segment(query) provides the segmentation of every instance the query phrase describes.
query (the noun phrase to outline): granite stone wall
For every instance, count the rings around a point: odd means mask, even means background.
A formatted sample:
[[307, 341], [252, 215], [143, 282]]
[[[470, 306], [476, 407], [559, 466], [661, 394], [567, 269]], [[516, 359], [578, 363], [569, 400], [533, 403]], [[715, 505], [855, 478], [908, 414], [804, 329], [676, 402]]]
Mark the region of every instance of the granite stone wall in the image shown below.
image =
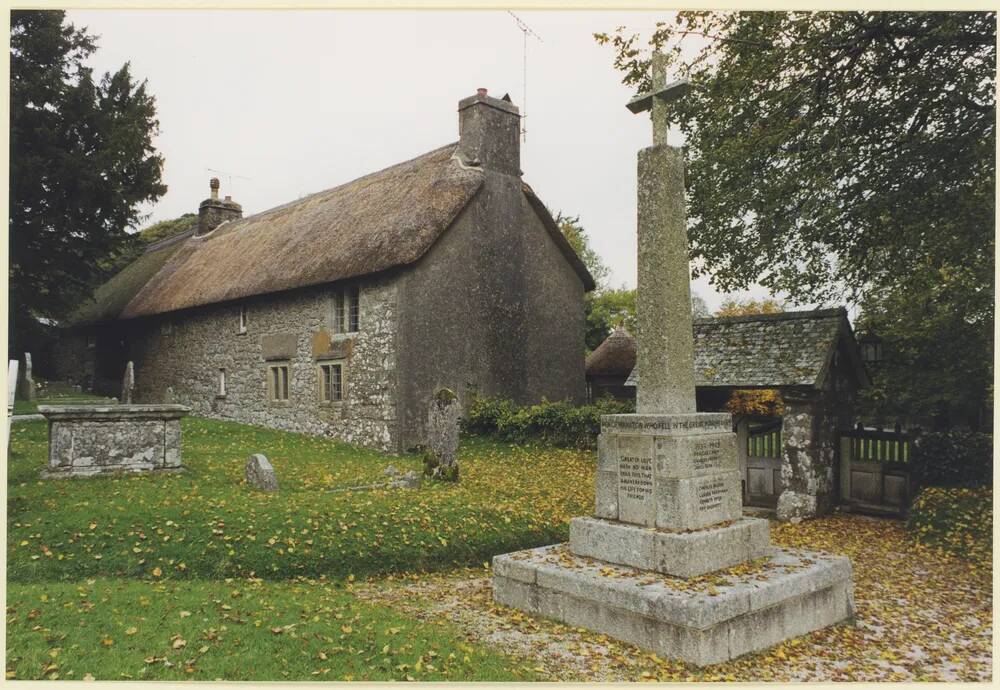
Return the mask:
[[[334, 295], [345, 286], [337, 284], [299, 291], [263, 296], [129, 322], [128, 352], [135, 364], [137, 402], [177, 402], [190, 406], [196, 415], [330, 437], [388, 452], [398, 452], [396, 413], [396, 378], [397, 284], [391, 276], [360, 282], [360, 328], [356, 334], [334, 334], [333, 324]], [[342, 402], [320, 402], [320, 363], [337, 362], [343, 365], [344, 397]], [[272, 401], [268, 393], [267, 374], [269, 364], [288, 364], [288, 400]], [[240, 307], [247, 307], [246, 332], [239, 332]], [[225, 370], [225, 394], [220, 392], [220, 371]]]
[[421, 261], [405, 272], [401, 289], [400, 360], [400, 405], [404, 448], [423, 442], [426, 414], [432, 393], [443, 386], [457, 393], [463, 409], [469, 409], [472, 394], [513, 399], [518, 404], [534, 404], [544, 398], [582, 403], [586, 396], [584, 365], [584, 289], [581, 279], [561, 253], [522, 192], [519, 178], [487, 170], [483, 189]]

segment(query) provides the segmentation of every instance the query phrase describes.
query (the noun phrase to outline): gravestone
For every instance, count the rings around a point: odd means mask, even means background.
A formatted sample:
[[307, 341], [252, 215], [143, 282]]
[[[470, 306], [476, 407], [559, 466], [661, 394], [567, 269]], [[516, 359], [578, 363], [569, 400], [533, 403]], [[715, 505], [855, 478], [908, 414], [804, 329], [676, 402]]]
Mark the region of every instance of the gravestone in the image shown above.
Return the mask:
[[427, 472], [430, 476], [451, 481], [458, 481], [457, 449], [459, 444], [461, 408], [456, 395], [450, 389], [442, 388], [433, 394], [428, 410], [427, 435], [428, 456], [426, 460]]
[[35, 385], [33, 380], [32, 363], [31, 353], [25, 351], [24, 356], [24, 368], [20, 378], [14, 379], [17, 383], [19, 387], [18, 396], [23, 400], [31, 401], [35, 399]]
[[245, 477], [248, 484], [257, 489], [268, 492], [278, 492], [278, 484], [273, 466], [263, 454], [254, 454], [248, 457], [245, 466]]
[[[687, 82], [665, 85], [665, 61], [661, 55], [654, 56], [654, 91], [630, 102], [632, 112], [653, 111], [654, 145], [639, 152], [638, 165], [637, 413], [602, 416], [598, 445], [594, 515], [570, 520], [570, 543], [497, 556], [494, 560], [494, 599], [501, 604], [605, 633], [669, 657], [701, 665], [718, 663], [853, 616], [851, 565], [846, 557], [770, 548], [768, 521], [742, 516], [741, 486], [732, 418], [728, 413], [696, 413], [689, 260], [684, 204], [683, 151], [667, 145], [666, 104], [687, 92]], [[711, 593], [690, 579], [716, 572]]]
[[123, 378], [122, 391], [120, 399], [121, 403], [126, 404], [131, 404], [135, 384], [134, 375], [134, 365], [132, 361], [128, 361], [125, 370]]
[[14, 411], [16, 383], [18, 379], [18, 372], [19, 364], [17, 360], [9, 360], [7, 384], [8, 388], [7, 413], [8, 419], [8, 440], [10, 437], [10, 429]]

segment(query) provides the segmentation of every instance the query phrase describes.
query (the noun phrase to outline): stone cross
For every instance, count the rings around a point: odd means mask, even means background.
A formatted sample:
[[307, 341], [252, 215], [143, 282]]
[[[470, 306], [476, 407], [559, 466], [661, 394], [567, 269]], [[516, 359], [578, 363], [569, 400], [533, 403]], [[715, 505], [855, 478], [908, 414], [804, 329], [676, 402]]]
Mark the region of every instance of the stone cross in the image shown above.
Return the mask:
[[652, 75], [653, 87], [651, 91], [635, 97], [625, 106], [635, 114], [650, 110], [653, 127], [653, 141], [654, 145], [666, 144], [669, 125], [667, 114], [667, 104], [684, 96], [690, 91], [690, 82], [685, 79], [678, 80], [666, 85], [666, 56], [660, 53], [655, 53], [652, 59]]
[[121, 398], [121, 404], [131, 404], [135, 382], [134, 381], [134, 365], [132, 361], [128, 361], [123, 379]]
[[666, 144], [667, 121], [664, 110], [666, 103], [685, 94], [689, 87], [685, 80], [660, 89], [654, 85], [665, 83], [665, 56], [656, 53], [653, 58], [653, 91], [632, 100], [627, 107], [636, 113], [652, 110], [654, 144], [638, 153], [638, 261], [637, 306], [638, 328], [636, 369], [638, 381], [636, 413], [641, 414], [679, 414], [695, 412], [693, 337], [690, 291], [690, 271], [686, 224], [683, 150]]

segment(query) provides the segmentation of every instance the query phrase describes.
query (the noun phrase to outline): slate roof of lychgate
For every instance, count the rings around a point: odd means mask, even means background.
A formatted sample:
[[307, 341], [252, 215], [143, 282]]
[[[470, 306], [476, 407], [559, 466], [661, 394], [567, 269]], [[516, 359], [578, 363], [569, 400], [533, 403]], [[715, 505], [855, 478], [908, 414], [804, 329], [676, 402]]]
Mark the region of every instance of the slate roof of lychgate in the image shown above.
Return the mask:
[[[694, 320], [695, 384], [700, 387], [773, 387], [794, 386], [823, 387], [838, 343], [844, 338], [849, 338], [848, 355], [862, 385], [868, 385], [869, 378], [862, 362], [844, 308], [830, 309], [735, 317], [728, 317]], [[634, 367], [625, 385], [635, 385], [638, 379]]]

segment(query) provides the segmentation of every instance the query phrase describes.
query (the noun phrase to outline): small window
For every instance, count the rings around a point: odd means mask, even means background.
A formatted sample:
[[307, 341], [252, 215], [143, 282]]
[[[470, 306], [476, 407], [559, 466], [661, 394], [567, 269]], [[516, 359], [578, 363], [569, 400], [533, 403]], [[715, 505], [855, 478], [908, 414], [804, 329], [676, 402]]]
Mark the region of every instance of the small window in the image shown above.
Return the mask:
[[239, 312], [239, 327], [238, 332], [242, 334], [247, 332], [247, 307], [241, 304]]
[[345, 332], [344, 326], [345, 322], [345, 295], [341, 290], [334, 294], [333, 319], [333, 331], [338, 334]]
[[343, 400], [343, 368], [342, 364], [322, 364], [320, 368], [321, 387], [320, 394], [321, 401], [326, 402], [338, 402]]
[[288, 400], [288, 364], [281, 364], [279, 365], [270, 365], [268, 368], [268, 393], [270, 401], [284, 401]]
[[349, 324], [348, 328], [349, 332], [359, 332], [359, 322], [360, 308], [359, 301], [360, 293], [359, 288], [356, 286], [349, 289], [348, 294], [349, 301], [348, 318]]
[[227, 394], [227, 390], [226, 369], [219, 369], [218, 386], [218, 397], [225, 397]]
[[172, 331], [172, 323], [169, 321], [165, 321], [161, 323], [161, 335], [169, 335]]
[[360, 326], [360, 290], [356, 285], [342, 290], [338, 290], [334, 295], [333, 312], [333, 331], [338, 334], [359, 332]]
[[92, 334], [88, 334], [86, 337], [86, 344], [87, 348], [96, 348], [96, 336]]

